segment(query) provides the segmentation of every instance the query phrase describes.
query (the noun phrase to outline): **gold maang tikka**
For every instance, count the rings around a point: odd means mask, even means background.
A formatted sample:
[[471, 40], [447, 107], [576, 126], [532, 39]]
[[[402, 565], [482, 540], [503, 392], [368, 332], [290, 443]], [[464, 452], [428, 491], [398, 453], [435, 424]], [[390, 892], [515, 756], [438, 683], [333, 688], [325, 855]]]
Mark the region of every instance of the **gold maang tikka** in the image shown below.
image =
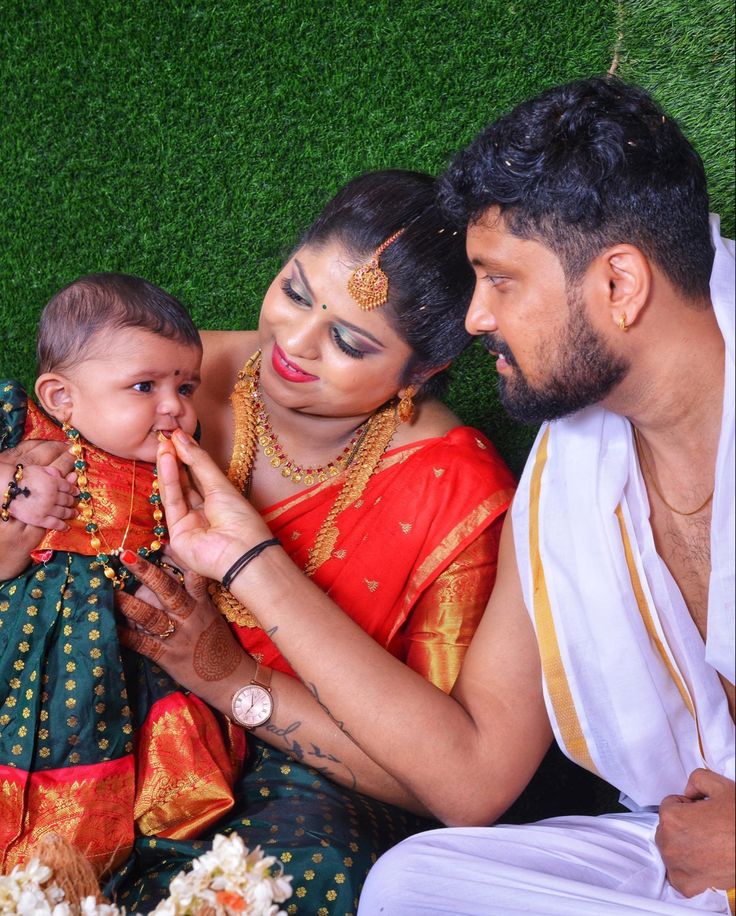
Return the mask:
[[379, 258], [388, 247], [404, 232], [404, 227], [389, 237], [378, 247], [368, 263], [356, 268], [351, 275], [347, 285], [348, 291], [361, 309], [367, 311], [372, 310], [386, 303], [388, 296], [389, 281], [387, 276], [379, 265]]

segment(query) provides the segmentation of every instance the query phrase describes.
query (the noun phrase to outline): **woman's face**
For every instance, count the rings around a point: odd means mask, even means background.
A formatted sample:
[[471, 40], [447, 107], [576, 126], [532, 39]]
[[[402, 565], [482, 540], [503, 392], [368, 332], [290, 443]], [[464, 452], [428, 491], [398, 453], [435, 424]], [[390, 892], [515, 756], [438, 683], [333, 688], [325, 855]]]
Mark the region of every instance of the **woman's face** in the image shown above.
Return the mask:
[[262, 352], [261, 383], [266, 394], [278, 404], [313, 415], [335, 417], [358, 417], [368, 414], [397, 394], [412, 350], [385, 319], [381, 307], [369, 312], [361, 310], [346, 288], [354, 266], [340, 242], [332, 241], [320, 248], [303, 247], [292, 256], [274, 280], [265, 296], [259, 320], [259, 335]]

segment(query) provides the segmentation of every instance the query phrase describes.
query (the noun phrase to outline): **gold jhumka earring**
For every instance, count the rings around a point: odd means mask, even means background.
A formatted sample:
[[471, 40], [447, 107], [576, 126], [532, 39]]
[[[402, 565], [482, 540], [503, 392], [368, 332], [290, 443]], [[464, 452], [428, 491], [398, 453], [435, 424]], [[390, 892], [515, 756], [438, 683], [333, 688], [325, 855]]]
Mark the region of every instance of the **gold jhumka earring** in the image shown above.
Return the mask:
[[416, 393], [416, 388], [412, 385], [407, 386], [403, 395], [400, 399], [397, 406], [397, 411], [398, 419], [403, 423], [410, 423], [414, 414], [414, 403], [413, 398]]

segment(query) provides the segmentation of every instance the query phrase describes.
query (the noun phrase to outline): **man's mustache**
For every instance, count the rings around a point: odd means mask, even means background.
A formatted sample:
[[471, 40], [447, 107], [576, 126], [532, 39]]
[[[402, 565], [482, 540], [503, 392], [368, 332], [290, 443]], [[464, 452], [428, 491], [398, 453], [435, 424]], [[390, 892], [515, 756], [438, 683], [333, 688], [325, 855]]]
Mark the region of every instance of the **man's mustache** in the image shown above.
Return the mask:
[[503, 356], [510, 366], [519, 367], [512, 352], [508, 345], [500, 339], [490, 334], [482, 336], [482, 344], [487, 351]]

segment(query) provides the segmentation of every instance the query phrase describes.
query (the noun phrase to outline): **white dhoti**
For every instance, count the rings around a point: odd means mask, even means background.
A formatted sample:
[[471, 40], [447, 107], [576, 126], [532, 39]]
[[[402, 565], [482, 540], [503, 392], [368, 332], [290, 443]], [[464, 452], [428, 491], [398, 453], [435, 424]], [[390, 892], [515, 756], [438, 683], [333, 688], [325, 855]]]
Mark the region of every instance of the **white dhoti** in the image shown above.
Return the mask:
[[359, 916], [439, 916], [506, 916], [522, 913], [538, 916], [620, 916], [624, 914], [660, 914], [664, 916], [685, 916], [694, 913], [730, 914], [726, 892], [709, 890], [693, 898], [684, 898], [666, 881], [665, 870], [654, 844], [657, 815], [644, 812], [585, 817], [558, 817], [530, 825], [504, 825], [491, 828], [455, 828], [431, 831], [412, 837], [387, 852], [372, 869], [360, 899]]
[[710, 294], [726, 348], [722, 425], [717, 455], [711, 527], [711, 573], [705, 646], [675, 581], [657, 553], [649, 520], [649, 505], [628, 419], [595, 407], [543, 427], [531, 454], [512, 507], [516, 555], [525, 603], [535, 629], [541, 656], [545, 702], [558, 745], [570, 758], [618, 788], [630, 814], [556, 818], [530, 825], [438, 830], [412, 837], [387, 853], [371, 872], [360, 902], [359, 915], [486, 914], [640, 914], [730, 913], [727, 891], [711, 889], [688, 900], [669, 884], [654, 839], [658, 805], [666, 795], [682, 793], [692, 770], [702, 767], [734, 780], [734, 725], [719, 676], [734, 682], [734, 244], [720, 238], [717, 218], [711, 220], [716, 252]]

